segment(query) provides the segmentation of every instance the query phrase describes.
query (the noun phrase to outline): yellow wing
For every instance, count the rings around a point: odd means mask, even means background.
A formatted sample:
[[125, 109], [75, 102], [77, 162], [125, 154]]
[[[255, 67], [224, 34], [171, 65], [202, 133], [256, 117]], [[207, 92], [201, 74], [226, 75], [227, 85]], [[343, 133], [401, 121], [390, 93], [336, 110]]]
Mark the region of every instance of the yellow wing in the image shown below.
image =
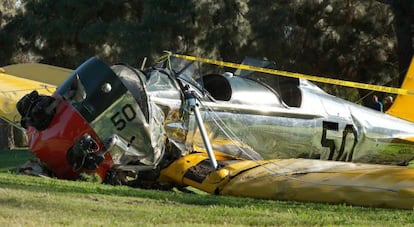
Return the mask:
[[280, 159], [256, 161], [248, 160], [236, 160], [216, 153], [217, 160], [220, 164], [218, 169], [212, 169], [207, 153], [193, 153], [182, 157], [161, 171], [159, 182], [173, 182], [184, 186], [188, 185], [208, 193], [223, 195], [279, 200], [291, 200], [305, 202], [311, 202], [358, 205], [359, 206], [396, 208], [413, 210], [414, 206], [414, 169], [401, 166], [391, 166], [305, 159]]
[[58, 86], [63, 83], [66, 79], [72, 72], [74, 70], [61, 67], [37, 63], [27, 63], [23, 64], [18, 64], [10, 65], [2, 67], [5, 71], [5, 73], [18, 77], [41, 82], [53, 85]]
[[16, 108], [16, 103], [26, 94], [36, 89], [41, 94], [50, 95], [55, 91], [57, 86], [63, 82], [72, 71], [73, 70], [48, 65], [32, 63], [30, 64], [17, 64], [3, 67], [0, 71], [0, 117], [10, 122], [15, 123], [20, 122], [20, 116]]

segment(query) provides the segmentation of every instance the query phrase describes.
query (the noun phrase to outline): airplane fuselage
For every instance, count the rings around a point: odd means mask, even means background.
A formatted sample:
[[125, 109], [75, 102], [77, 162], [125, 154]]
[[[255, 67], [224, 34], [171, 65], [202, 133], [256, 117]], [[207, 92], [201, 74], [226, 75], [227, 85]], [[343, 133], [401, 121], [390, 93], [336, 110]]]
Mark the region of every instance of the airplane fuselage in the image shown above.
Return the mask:
[[[135, 172], [156, 170], [160, 165], [167, 165], [179, 157], [204, 147], [193, 113], [189, 109], [188, 101], [182, 89], [188, 89], [194, 92], [209, 140], [214, 150], [239, 158], [258, 160], [264, 159], [305, 158], [354, 162], [407, 165], [414, 157], [414, 124], [410, 122], [349, 102], [326, 93], [310, 82], [302, 80], [290, 80], [277, 78], [273, 80], [262, 80], [253, 76], [247, 77], [228, 74], [209, 74], [195, 79], [172, 72], [167, 68], [151, 68], [145, 72], [123, 65], [108, 66], [97, 59], [92, 58], [75, 70], [53, 95], [55, 109], [48, 113], [51, 117], [44, 128], [29, 127], [29, 149], [53, 170], [58, 177], [75, 179], [82, 170], [97, 171], [104, 179], [108, 170], [112, 169]], [[30, 116], [30, 107], [24, 115], [29, 117], [29, 123], [39, 122], [36, 115]]]
[[[293, 106], [287, 105], [282, 96], [275, 91], [260, 83], [236, 76], [214, 75], [221, 84], [228, 83], [227, 87], [228, 91], [224, 91], [226, 86], [210, 87], [209, 92], [222, 100], [211, 98], [206, 98], [199, 102], [206, 127], [209, 131], [209, 137], [215, 149], [233, 153], [244, 149], [236, 144], [241, 142], [256, 151], [263, 159], [282, 158], [314, 158], [318, 159], [368, 163], [376, 163], [405, 165], [414, 158], [414, 144], [412, 140], [414, 136], [414, 124], [412, 123], [360, 105], [352, 103], [326, 93], [308, 81], [300, 80], [296, 91], [290, 94], [296, 96]], [[203, 146], [199, 134], [189, 126], [186, 139], [187, 144], [195, 143], [199, 146]], [[153, 99], [161, 105], [168, 103], [172, 103], [169, 98], [163, 100], [163, 94]], [[250, 152], [250, 158], [257, 159], [258, 157]], [[228, 142], [223, 145], [223, 138], [227, 138]], [[195, 126], [194, 122], [187, 124]], [[220, 89], [220, 91], [216, 91], [210, 89]], [[195, 120], [190, 118], [190, 122]]]

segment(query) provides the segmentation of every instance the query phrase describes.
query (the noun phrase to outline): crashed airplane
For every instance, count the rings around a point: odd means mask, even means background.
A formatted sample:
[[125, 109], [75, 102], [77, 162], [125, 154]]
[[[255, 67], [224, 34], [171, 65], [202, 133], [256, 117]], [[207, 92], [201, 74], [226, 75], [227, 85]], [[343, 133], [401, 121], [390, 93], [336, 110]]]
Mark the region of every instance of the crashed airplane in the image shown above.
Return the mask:
[[[328, 94], [309, 81], [301, 79], [272, 76], [244, 70], [207, 74], [203, 74], [194, 62], [170, 56], [163, 61], [142, 71], [124, 64], [109, 66], [97, 58], [92, 58], [80, 65], [52, 95], [41, 95], [36, 90], [24, 96], [17, 104], [21, 126], [28, 130], [29, 149], [56, 177], [66, 179], [77, 179], [81, 173], [93, 173], [99, 175], [103, 182], [149, 188], [166, 188], [191, 186], [210, 193], [268, 199], [339, 203], [346, 203], [356, 205], [412, 209], [414, 205], [414, 169], [404, 166], [414, 159], [414, 123], [351, 103]], [[244, 65], [269, 66], [269, 62], [246, 59]]]

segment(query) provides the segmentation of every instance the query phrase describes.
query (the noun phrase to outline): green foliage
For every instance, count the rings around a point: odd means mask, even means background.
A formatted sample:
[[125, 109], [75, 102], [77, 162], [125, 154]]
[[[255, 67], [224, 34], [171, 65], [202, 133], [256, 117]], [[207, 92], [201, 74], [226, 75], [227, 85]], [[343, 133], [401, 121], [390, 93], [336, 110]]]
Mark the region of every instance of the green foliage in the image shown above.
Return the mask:
[[4, 66], [5, 65], [10, 64], [12, 56], [16, 48], [16, 36], [12, 34], [6, 29], [5, 28], [8, 23], [13, 19], [13, 16], [15, 12], [14, 1], [12, 0], [3, 0], [0, 4], [0, 66]]
[[176, 51], [188, 54], [240, 63], [244, 56], [265, 57], [276, 62], [279, 69], [316, 75], [390, 86], [398, 86], [398, 76], [395, 33], [393, 28], [394, 16], [390, 6], [374, 0], [360, 1], [325, 0], [295, 1], [244, 0], [240, 1], [233, 0], [217, 1], [205, 0], [195, 1], [173, 0], [156, 0], [152, 1], [80, 0], [23, 0], [24, 8], [5, 27], [7, 35], [0, 33], [0, 42], [7, 42], [6, 46], [14, 50], [12, 42], [19, 40], [19, 51], [26, 53], [33, 53], [41, 58], [42, 62], [59, 66], [74, 68], [90, 56], [97, 55], [110, 64], [123, 62], [138, 66], [144, 57], [148, 57], [149, 63], [161, 55], [164, 50]]
[[242, 48], [248, 46], [249, 38], [251, 34], [251, 22], [248, 20], [247, 15], [250, 6], [248, 1], [244, 0], [240, 1], [229, 0], [223, 1], [209, 1], [197, 1], [196, 12], [197, 17], [195, 18], [198, 29], [198, 43], [195, 44], [202, 50], [198, 51], [204, 56], [215, 58], [221, 58], [230, 61], [240, 62], [243, 57], [240, 52]]
[[[253, 42], [257, 51], [257, 55], [263, 54], [272, 59], [283, 69], [308, 74], [388, 86], [398, 86], [398, 72], [396, 62], [396, 41], [393, 26], [393, 15], [389, 6], [372, 0], [368, 1], [330, 1], [317, 0], [313, 1], [281, 1], [276, 2], [262, 1], [250, 1], [255, 3], [255, 7], [250, 11], [251, 21], [256, 21], [253, 31], [257, 34]], [[354, 93], [342, 92], [340, 87], [339, 92], [331, 93], [350, 100], [355, 100]], [[326, 85], [324, 90], [336, 91], [337, 89]], [[367, 91], [362, 90], [360, 96], [364, 96]]]
[[0, 54], [0, 66], [11, 64], [11, 60], [13, 53], [15, 50], [15, 42], [16, 38], [0, 28], [0, 45], [1, 49]]
[[[393, 50], [395, 42], [392, 26], [392, 16], [386, 6], [374, 1], [353, 2], [347, 1], [324, 1], [284, 1], [280, 2], [252, 1], [257, 5], [250, 13], [251, 21], [256, 21], [254, 29], [256, 34], [254, 43], [257, 47], [258, 54], [264, 51], [266, 57], [274, 59], [283, 68], [310, 74], [335, 76], [343, 79], [370, 82], [379, 82], [378, 69], [390, 68], [390, 62], [395, 61], [395, 54]], [[372, 77], [375, 81], [366, 80]]]

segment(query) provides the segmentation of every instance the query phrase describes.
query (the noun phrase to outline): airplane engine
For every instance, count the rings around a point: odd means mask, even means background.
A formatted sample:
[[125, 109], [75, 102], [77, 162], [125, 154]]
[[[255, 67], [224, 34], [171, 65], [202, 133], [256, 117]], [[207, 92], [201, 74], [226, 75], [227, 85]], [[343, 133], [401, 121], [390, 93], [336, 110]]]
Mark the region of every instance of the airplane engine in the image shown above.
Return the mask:
[[[52, 96], [37, 96], [31, 93], [20, 100], [17, 106], [21, 106], [22, 125], [28, 128], [29, 140], [29, 149], [60, 178], [73, 179], [77, 178], [81, 172], [97, 172], [101, 178], [105, 180], [108, 169], [115, 167], [120, 170], [136, 171], [155, 168], [160, 161], [164, 150], [165, 138], [162, 124], [164, 116], [156, 106], [148, 103], [144, 85], [146, 78], [143, 73], [124, 65], [115, 65], [111, 68], [97, 58], [91, 58], [76, 69]], [[45, 108], [47, 113], [38, 113], [39, 106]]]

